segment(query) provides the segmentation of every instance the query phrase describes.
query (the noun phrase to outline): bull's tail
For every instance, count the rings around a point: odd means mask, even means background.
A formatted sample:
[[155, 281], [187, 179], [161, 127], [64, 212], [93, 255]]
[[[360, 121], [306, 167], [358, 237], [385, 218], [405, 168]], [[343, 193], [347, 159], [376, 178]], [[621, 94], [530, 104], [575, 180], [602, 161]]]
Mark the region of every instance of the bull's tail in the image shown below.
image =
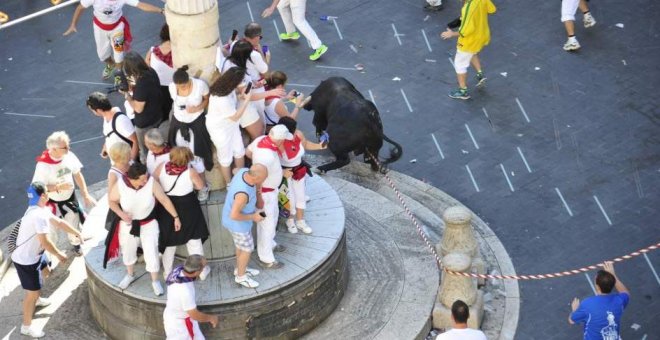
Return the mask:
[[393, 146], [390, 150], [390, 154], [389, 158], [384, 159], [382, 163], [383, 163], [383, 165], [395, 162], [401, 158], [403, 151], [401, 145], [394, 141], [389, 138], [383, 133], [382, 135], [384, 140], [393, 145]]

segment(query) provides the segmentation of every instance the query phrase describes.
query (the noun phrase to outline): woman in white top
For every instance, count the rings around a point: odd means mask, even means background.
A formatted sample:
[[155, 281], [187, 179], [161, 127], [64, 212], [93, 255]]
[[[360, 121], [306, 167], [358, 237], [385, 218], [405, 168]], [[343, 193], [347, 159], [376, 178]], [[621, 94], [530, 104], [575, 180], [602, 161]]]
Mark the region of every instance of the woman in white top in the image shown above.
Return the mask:
[[173, 66], [170, 39], [168, 24], [164, 24], [161, 29], [159, 36], [160, 36], [161, 44], [157, 46], [152, 46], [147, 53], [145, 58], [146, 64], [155, 70], [158, 76], [160, 83], [164, 101], [165, 101], [163, 110], [171, 111], [172, 101], [168, 94], [168, 85], [171, 83], [175, 70]]
[[[108, 151], [108, 155], [112, 163], [110, 170], [108, 171], [107, 180], [108, 187], [107, 192], [110, 193], [116, 185], [117, 181], [122, 180], [122, 177], [125, 176], [129, 168], [129, 163], [131, 160], [131, 146], [125, 143], [114, 143]], [[119, 223], [120, 219], [112, 209], [108, 209], [106, 217], [105, 227], [108, 232], [105, 242], [106, 250], [104, 256], [103, 268], [105, 269], [110, 258], [114, 258], [119, 256], [119, 249], [117, 244], [113, 247], [110, 246]]]
[[[277, 124], [280, 118], [285, 117], [289, 117], [296, 120], [300, 109], [312, 98], [310, 97], [305, 98], [303, 94], [293, 90], [288, 93], [287, 97], [275, 96], [270, 96], [265, 98], [265, 114], [266, 132], [268, 132], [271, 127]], [[285, 87], [287, 80], [286, 74], [280, 71], [274, 71], [266, 77], [267, 86], [272, 89], [281, 89], [285, 92]], [[293, 100], [295, 104], [294, 109], [290, 112], [282, 99]]]
[[[194, 193], [194, 189], [199, 190], [204, 187], [205, 183], [201, 177], [190, 165], [194, 156], [188, 147], [174, 147], [170, 152], [170, 161], [159, 165], [154, 172], [154, 176], [158, 181], [178, 212], [182, 227], [180, 231], [173, 231], [174, 220], [166, 214], [159, 221], [160, 232], [159, 241], [159, 249], [162, 253], [163, 273], [165, 278], [171, 272], [177, 246], [185, 244], [189, 255], [197, 254], [203, 256], [203, 243], [209, 236], [208, 228], [199, 201]], [[199, 277], [204, 280], [210, 271], [210, 267], [206, 266]]]
[[208, 105], [209, 99], [209, 89], [207, 84], [202, 80], [190, 77], [187, 72], [189, 66], [185, 65], [175, 72], [173, 76], [173, 81], [169, 86], [169, 94], [173, 100], [173, 116], [171, 120], [168, 142], [170, 146], [184, 146], [189, 148], [194, 154], [202, 159], [207, 171], [211, 171], [213, 167], [212, 152], [211, 148], [212, 144], [210, 137], [206, 128], [204, 111]]
[[[252, 94], [251, 92], [246, 93], [246, 86], [241, 84], [245, 74], [245, 69], [233, 67], [222, 74], [212, 85], [210, 89], [210, 97], [206, 123], [207, 130], [216, 148], [217, 157], [221, 167], [221, 171], [226, 183], [230, 183], [231, 179], [230, 166], [234, 160], [236, 168], [242, 168], [244, 164], [244, 157], [245, 151], [239, 125], [239, 121], [245, 112]], [[240, 106], [237, 102], [240, 97]]]

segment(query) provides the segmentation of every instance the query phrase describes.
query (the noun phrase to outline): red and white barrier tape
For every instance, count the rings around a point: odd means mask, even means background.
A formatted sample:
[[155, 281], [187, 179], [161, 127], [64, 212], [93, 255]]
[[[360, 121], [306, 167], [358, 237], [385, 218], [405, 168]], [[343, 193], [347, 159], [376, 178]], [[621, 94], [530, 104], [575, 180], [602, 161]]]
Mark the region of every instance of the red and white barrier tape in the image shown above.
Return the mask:
[[[536, 280], [561, 277], [573, 275], [597, 269], [604, 265], [601, 263], [571, 270], [553, 273], [530, 275], [502, 275], [482, 274], [452, 271], [444, 268], [440, 257], [431, 243], [414, 215], [405, 202], [400, 192], [386, 172], [381, 171], [398, 198], [406, 213], [412, 221], [419, 235], [433, 254], [440, 269], [450, 274], [474, 278], [493, 279], [526, 280]], [[613, 262], [619, 262], [630, 259], [660, 248], [660, 243], [658, 243], [623, 256], [612, 259]], [[383, 168], [378, 159], [371, 154], [367, 149], [366, 151], [377, 164], [380, 170]]]

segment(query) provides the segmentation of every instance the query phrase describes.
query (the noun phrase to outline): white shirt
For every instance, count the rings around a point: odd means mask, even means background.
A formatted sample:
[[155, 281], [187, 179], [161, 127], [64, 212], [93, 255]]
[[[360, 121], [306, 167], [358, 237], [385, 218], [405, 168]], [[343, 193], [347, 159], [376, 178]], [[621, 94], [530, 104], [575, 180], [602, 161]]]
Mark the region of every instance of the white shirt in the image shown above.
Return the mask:
[[147, 172], [151, 175], [152, 175], [159, 165], [170, 161], [170, 156], [169, 152], [158, 156], [154, 156], [153, 152], [149, 151], [147, 156], [146, 161]]
[[268, 65], [264, 60], [262, 54], [257, 51], [253, 50], [250, 55], [250, 59], [246, 63], [246, 67], [248, 75], [252, 78], [252, 80], [256, 82], [262, 78], [261, 74], [267, 73], [268, 69]]
[[119, 192], [120, 198], [119, 202], [123, 211], [129, 213], [134, 220], [140, 220], [146, 218], [151, 213], [155, 206], [155, 198], [153, 192], [153, 178], [151, 175], [146, 184], [140, 189], [136, 190], [126, 184], [123, 179], [118, 180], [117, 185]]
[[174, 283], [167, 286], [167, 299], [166, 306], [164, 310], [163, 317], [165, 323], [172, 322], [177, 322], [188, 317], [187, 311], [196, 309], [194, 282], [188, 282], [186, 283]]
[[163, 61], [154, 53], [153, 54], [154, 47], [151, 47], [150, 50], [151, 52], [150, 67], [154, 69], [158, 76], [161, 86], [168, 86], [172, 81], [175, 70], [173, 67], [171, 67]]
[[[105, 142], [106, 152], [110, 152], [109, 151], [112, 145], [119, 142], [126, 142], [116, 134], [117, 133], [130, 140], [130, 136], [135, 133], [135, 128], [133, 124], [128, 116], [121, 114], [116, 120], [116, 133], [112, 133], [109, 137], [108, 134], [112, 131], [112, 117], [109, 122], [104, 119], [103, 128], [102, 132], [105, 137], [106, 135]], [[119, 111], [119, 108], [113, 108], [114, 111]]]
[[137, 7], [139, 3], [139, 0], [81, 0], [80, 5], [86, 8], [93, 6], [94, 11], [94, 15], [102, 24], [112, 24], [117, 22], [123, 14], [122, 12], [122, 8], [125, 4], [130, 6]]
[[21, 221], [21, 225], [17, 236], [16, 243], [17, 247], [11, 256], [13, 262], [23, 265], [32, 265], [39, 261], [41, 254], [44, 250], [41, 245], [36, 234], [50, 234], [50, 226], [49, 219], [54, 217], [49, 207], [30, 206], [27, 210]]
[[282, 181], [282, 177], [283, 173], [279, 157], [277, 152], [270, 149], [256, 147], [257, 145], [265, 136], [259, 136], [247, 147], [252, 153], [252, 158], [253, 164], [263, 164], [267, 169], [268, 175], [262, 186], [265, 188], [277, 189]]
[[436, 340], [487, 340], [487, 338], [483, 332], [479, 330], [467, 328], [465, 329], [452, 329], [443, 333], [439, 334], [436, 338]]
[[189, 194], [193, 192], [194, 186], [189, 171], [191, 170], [190, 168], [181, 173], [181, 175], [168, 175], [166, 171], [163, 167], [160, 174], [158, 179], [160, 183], [167, 195], [172, 196], [184, 196]]
[[177, 120], [183, 123], [191, 123], [203, 113], [204, 108], [195, 113], [188, 113], [185, 107], [191, 107], [200, 105], [203, 101], [203, 97], [209, 94], [209, 86], [202, 80], [194, 78], [191, 78], [192, 82], [192, 86], [190, 94], [186, 96], [181, 96], [177, 94], [176, 86], [172, 81], [168, 87], [170, 95], [173, 100], [173, 114]]
[[64, 201], [70, 198], [74, 191], [74, 183], [73, 174], [79, 173], [83, 166], [75, 154], [70, 150], [62, 159], [58, 164], [50, 164], [43, 162], [37, 162], [32, 180], [32, 182], [39, 181], [47, 185], [54, 185], [62, 183], [68, 183], [72, 185], [72, 188], [68, 190], [61, 190], [58, 192], [49, 192], [49, 197], [55, 201]]
[[218, 130], [230, 129], [239, 127], [239, 121], [234, 121], [228, 118], [236, 113], [237, 109], [237, 96], [234, 90], [226, 96], [219, 96], [211, 95], [209, 101], [208, 112], [206, 118], [206, 125], [211, 135]]

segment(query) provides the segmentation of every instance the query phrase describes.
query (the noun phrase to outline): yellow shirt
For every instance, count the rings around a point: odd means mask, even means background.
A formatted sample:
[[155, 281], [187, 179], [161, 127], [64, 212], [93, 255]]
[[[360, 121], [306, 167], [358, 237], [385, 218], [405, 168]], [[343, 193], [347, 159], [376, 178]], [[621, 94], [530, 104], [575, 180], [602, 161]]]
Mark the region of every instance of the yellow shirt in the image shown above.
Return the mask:
[[457, 49], [463, 52], [474, 53], [478, 53], [486, 45], [490, 42], [490, 32], [488, 22], [488, 14], [492, 14], [496, 12], [496, 8], [490, 0], [466, 0], [461, 11], [461, 25], [459, 29], [459, 36], [457, 44]]

